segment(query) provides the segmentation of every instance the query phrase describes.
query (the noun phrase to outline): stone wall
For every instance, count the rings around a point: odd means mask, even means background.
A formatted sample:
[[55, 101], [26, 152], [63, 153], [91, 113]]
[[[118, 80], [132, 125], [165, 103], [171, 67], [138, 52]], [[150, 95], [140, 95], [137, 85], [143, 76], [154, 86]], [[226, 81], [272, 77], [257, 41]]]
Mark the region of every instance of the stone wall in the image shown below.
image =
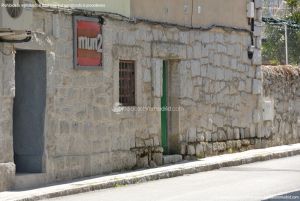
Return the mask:
[[103, 30], [104, 43], [103, 62], [103, 68], [95, 71], [74, 70], [73, 65], [72, 16], [57, 13], [59, 20], [58, 24], [53, 23], [54, 14], [38, 10], [34, 12], [35, 24], [32, 42], [16, 45], [20, 49], [28, 49], [45, 50], [47, 54], [47, 103], [45, 125], [45, 170], [48, 182], [106, 173], [119, 170], [162, 165], [162, 150], [160, 140], [160, 111], [130, 111], [118, 113], [111, 111], [119, 99], [118, 94], [119, 87], [118, 74], [119, 59], [135, 60], [136, 68], [136, 102], [138, 107], [160, 107], [161, 93], [161, 72], [163, 60], [174, 61], [178, 79], [174, 86], [179, 105], [183, 107], [185, 111], [179, 113], [178, 118], [180, 122], [177, 132], [177, 145], [184, 142], [187, 131], [191, 137], [186, 142], [197, 147], [192, 137], [196, 132], [200, 135], [207, 135], [202, 143], [207, 140], [214, 150], [217, 144], [219, 152], [224, 151], [221, 147], [226, 140], [228, 135], [233, 144], [250, 144], [238, 136], [249, 135], [252, 121], [252, 111], [256, 106], [257, 99], [255, 83], [260, 81], [256, 74], [256, 67], [252, 65], [247, 53], [251, 40], [249, 32], [214, 29], [206, 31], [196, 30], [181, 30], [175, 27], [167, 27], [142, 23], [135, 24], [106, 18]]
[[[273, 115], [273, 119], [269, 120], [269, 119], [263, 123], [262, 135], [268, 146], [273, 146], [277, 145], [299, 143], [300, 141], [300, 71], [299, 67], [285, 66], [263, 66], [264, 82], [264, 100], [270, 101], [274, 111]], [[264, 110], [262, 110], [261, 116], [264, 117]]]
[[261, 84], [261, 79], [258, 74], [259, 69], [252, 65], [252, 60], [248, 58], [247, 49], [251, 43], [249, 34], [245, 33], [240, 34], [234, 33], [228, 33], [221, 31], [205, 33], [200, 34], [200, 41], [195, 41], [191, 44], [194, 50], [191, 60], [180, 62], [180, 105], [184, 106], [184, 111], [180, 113], [180, 130], [182, 143], [181, 148], [181, 154], [185, 155], [202, 157], [215, 154], [253, 148], [255, 143], [256, 134], [255, 130], [256, 126], [253, 116], [257, 105]]
[[[247, 33], [225, 32], [220, 30], [215, 32], [201, 33], [200, 40], [192, 41], [191, 46], [188, 51], [196, 54], [190, 61], [181, 61], [180, 76], [180, 104], [184, 106], [185, 110], [180, 113], [180, 128], [181, 154], [186, 155], [186, 158], [203, 157], [207, 156], [244, 150], [261, 147], [261, 138], [260, 134], [261, 126], [261, 120], [257, 115], [261, 109], [259, 102], [262, 92], [261, 52], [262, 3], [262, 1], [257, 0], [255, 3], [255, 12], [253, 38]], [[253, 57], [251, 60], [248, 54], [248, 48], [253, 45]]]
[[[137, 29], [123, 22], [120, 28], [118, 23], [107, 21], [103, 31], [104, 39], [103, 68], [98, 70], [75, 70], [73, 66], [73, 37], [72, 16], [59, 14], [59, 36], [55, 37], [53, 33], [55, 28], [53, 24], [53, 14], [36, 10], [34, 14], [35, 24], [34, 30], [44, 34], [36, 33], [30, 43], [18, 45], [19, 49], [38, 49], [47, 51], [47, 103], [45, 125], [45, 156], [47, 180], [49, 182], [107, 173], [128, 169], [161, 165], [162, 161], [162, 150], [160, 146], [160, 112], [153, 111], [141, 112], [132, 111], [117, 113], [112, 111], [115, 104], [119, 101], [118, 94], [118, 68], [120, 59], [135, 60], [137, 68], [137, 106], [151, 106], [151, 67], [151, 59], [144, 58], [146, 51], [130, 35], [130, 29]], [[127, 31], [126, 36], [117, 34]]]
[[14, 92], [15, 87], [14, 76], [14, 58], [13, 49], [11, 45], [5, 44], [1, 44], [0, 47], [0, 115], [0, 176], [0, 191], [6, 190], [12, 187], [15, 173], [15, 166], [13, 162], [13, 149], [12, 126], [12, 111]]
[[[153, 108], [161, 106], [162, 86], [162, 68], [164, 60], [170, 62], [170, 67], [175, 69], [172, 73], [171, 91], [172, 101], [171, 106], [181, 106], [183, 110], [173, 114], [169, 127], [175, 128], [169, 134], [172, 138], [172, 152], [189, 156], [204, 156], [254, 148], [258, 140], [257, 131], [259, 127], [255, 111], [259, 111], [259, 101], [262, 91], [262, 78], [259, 66], [259, 44], [256, 45], [256, 52], [253, 59], [248, 57], [248, 48], [252, 42], [249, 32], [239, 30], [214, 28], [209, 30], [195, 29], [188, 29], [144, 23], [134, 23], [106, 18], [103, 28], [103, 68], [98, 70], [75, 70], [73, 64], [73, 37], [72, 16], [61, 13], [55, 14], [34, 8], [33, 37], [31, 43], [15, 44], [17, 49], [44, 50], [47, 55], [47, 90], [45, 128], [45, 155], [44, 153], [46, 183], [62, 180], [107, 173], [128, 169], [162, 165], [161, 126], [160, 110], [137, 111], [141, 107]], [[132, 111], [114, 112], [113, 108], [119, 99], [119, 60], [134, 60], [136, 67], [136, 108]], [[8, 95], [0, 99], [8, 112], [7, 119], [8, 125], [3, 136], [9, 141], [5, 157], [9, 158], [8, 162], [12, 162], [11, 126], [13, 89], [14, 83], [14, 60], [11, 56], [9, 76], [2, 76], [6, 79], [11, 78], [9, 82], [4, 82], [3, 93]], [[255, 41], [259, 41], [259, 35], [256, 36]], [[58, 21], [54, 20], [58, 16]]]

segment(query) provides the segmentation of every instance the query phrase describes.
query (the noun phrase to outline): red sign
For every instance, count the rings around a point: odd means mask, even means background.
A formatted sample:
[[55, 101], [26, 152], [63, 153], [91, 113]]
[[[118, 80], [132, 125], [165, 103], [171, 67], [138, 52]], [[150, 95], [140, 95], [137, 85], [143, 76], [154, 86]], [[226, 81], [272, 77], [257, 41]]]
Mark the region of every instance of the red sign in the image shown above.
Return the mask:
[[96, 67], [102, 67], [102, 45], [103, 41], [102, 34], [102, 25], [97, 21], [99, 20], [95, 18], [79, 17], [75, 17], [74, 19], [75, 27], [74, 25], [75, 31], [74, 29], [75, 35], [74, 39], [75, 51], [75, 66], [79, 68]]

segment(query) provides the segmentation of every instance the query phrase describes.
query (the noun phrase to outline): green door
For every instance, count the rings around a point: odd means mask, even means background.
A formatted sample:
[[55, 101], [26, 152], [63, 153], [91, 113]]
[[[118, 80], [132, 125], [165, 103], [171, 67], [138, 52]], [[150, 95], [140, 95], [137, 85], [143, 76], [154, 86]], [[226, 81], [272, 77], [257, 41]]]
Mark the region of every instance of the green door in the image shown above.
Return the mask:
[[168, 126], [167, 120], [168, 122], [167, 115], [167, 109], [166, 111], [167, 105], [167, 78], [168, 80], [167, 71], [168, 73], [167, 67], [167, 63], [165, 60], [163, 63], [163, 95], [161, 99], [161, 130], [162, 144], [164, 151], [165, 154], [169, 153], [168, 152]]

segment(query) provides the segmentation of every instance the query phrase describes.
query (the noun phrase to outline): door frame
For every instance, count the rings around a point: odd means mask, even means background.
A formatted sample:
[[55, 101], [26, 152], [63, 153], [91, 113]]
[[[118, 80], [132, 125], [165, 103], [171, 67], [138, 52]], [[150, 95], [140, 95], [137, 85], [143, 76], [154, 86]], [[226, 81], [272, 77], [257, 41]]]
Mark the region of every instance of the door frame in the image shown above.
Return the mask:
[[161, 136], [162, 146], [164, 150], [164, 154], [168, 154], [168, 113], [166, 109], [168, 105], [168, 61], [164, 60], [163, 62], [162, 73], [162, 88], [161, 107]]

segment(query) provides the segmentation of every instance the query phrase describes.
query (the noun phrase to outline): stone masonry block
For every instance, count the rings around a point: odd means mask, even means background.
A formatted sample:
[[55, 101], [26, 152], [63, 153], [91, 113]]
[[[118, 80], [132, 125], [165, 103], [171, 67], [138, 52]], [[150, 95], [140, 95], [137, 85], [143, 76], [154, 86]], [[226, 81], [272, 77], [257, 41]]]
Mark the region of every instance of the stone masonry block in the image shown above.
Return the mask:
[[159, 137], [158, 136], [154, 136], [153, 139], [154, 146], [159, 146], [160, 144]]
[[262, 22], [263, 14], [263, 9], [257, 9], [256, 12], [256, 19], [258, 22]]
[[234, 139], [238, 140], [239, 138], [240, 140], [240, 132], [239, 128], [234, 128]]
[[145, 146], [150, 147], [154, 146], [154, 144], [153, 139], [147, 139], [145, 141], [144, 140]]
[[196, 147], [196, 156], [202, 156], [204, 153], [204, 146], [201, 144], [197, 144]]
[[262, 35], [262, 30], [263, 32], [262, 28], [263, 29], [262, 25], [259, 23], [255, 23], [253, 35], [256, 37], [258, 37]]
[[257, 110], [254, 110], [253, 113], [253, 121], [254, 123], [258, 123], [262, 121], [262, 116], [261, 111]]
[[255, 0], [255, 8], [258, 9], [264, 8], [263, 7], [263, 0]]
[[261, 94], [262, 92], [262, 82], [261, 80], [253, 79], [252, 88], [252, 93], [255, 95]]
[[256, 136], [256, 127], [253, 123], [250, 127], [250, 137], [253, 138]]
[[227, 140], [233, 140], [234, 138], [234, 133], [232, 128], [230, 127], [228, 127], [227, 130]]
[[187, 54], [186, 51], [187, 49], [185, 45], [180, 44], [176, 44], [164, 42], [153, 42], [152, 45], [152, 56], [158, 58], [170, 58], [185, 59]]
[[163, 60], [157, 59], [153, 59], [152, 62], [152, 81], [153, 95], [156, 97], [161, 97], [162, 95], [162, 72]]
[[218, 141], [226, 141], [227, 139], [227, 138], [226, 134], [224, 130], [219, 130], [218, 133]]
[[9, 190], [13, 187], [15, 174], [15, 164], [13, 163], [0, 163], [0, 191], [4, 191]]
[[197, 141], [200, 142], [204, 142], [205, 140], [205, 133], [200, 133], [198, 134], [197, 135]]
[[247, 139], [251, 138], [250, 137], [250, 128], [246, 128], [245, 131], [245, 136], [243, 136]]
[[211, 132], [207, 131], [206, 133], [205, 131], [205, 138], [206, 142], [211, 142], [212, 140], [212, 136]]
[[187, 145], [185, 144], [181, 144], [181, 148], [180, 151], [181, 155], [186, 155], [187, 151]]
[[262, 59], [261, 50], [256, 48], [255, 50], [254, 48], [253, 60], [253, 64], [256, 65], [261, 65], [262, 63]]
[[259, 65], [256, 69], [256, 75], [255, 75], [257, 79], [261, 80], [263, 75], [262, 71], [262, 67], [260, 66]]
[[200, 62], [195, 60], [194, 59], [191, 63], [192, 78], [193, 77], [201, 76], [200, 75]]
[[197, 135], [196, 128], [190, 128], [188, 131], [188, 141], [191, 142], [196, 142], [197, 138]]
[[145, 69], [144, 72], [143, 81], [146, 82], [151, 82], [151, 73], [150, 69]]
[[193, 145], [188, 145], [187, 152], [188, 150], [188, 155], [195, 155], [196, 153], [195, 146]]
[[157, 164], [155, 165], [161, 166], [163, 163], [163, 154], [161, 153], [155, 153], [152, 155], [153, 161]]

